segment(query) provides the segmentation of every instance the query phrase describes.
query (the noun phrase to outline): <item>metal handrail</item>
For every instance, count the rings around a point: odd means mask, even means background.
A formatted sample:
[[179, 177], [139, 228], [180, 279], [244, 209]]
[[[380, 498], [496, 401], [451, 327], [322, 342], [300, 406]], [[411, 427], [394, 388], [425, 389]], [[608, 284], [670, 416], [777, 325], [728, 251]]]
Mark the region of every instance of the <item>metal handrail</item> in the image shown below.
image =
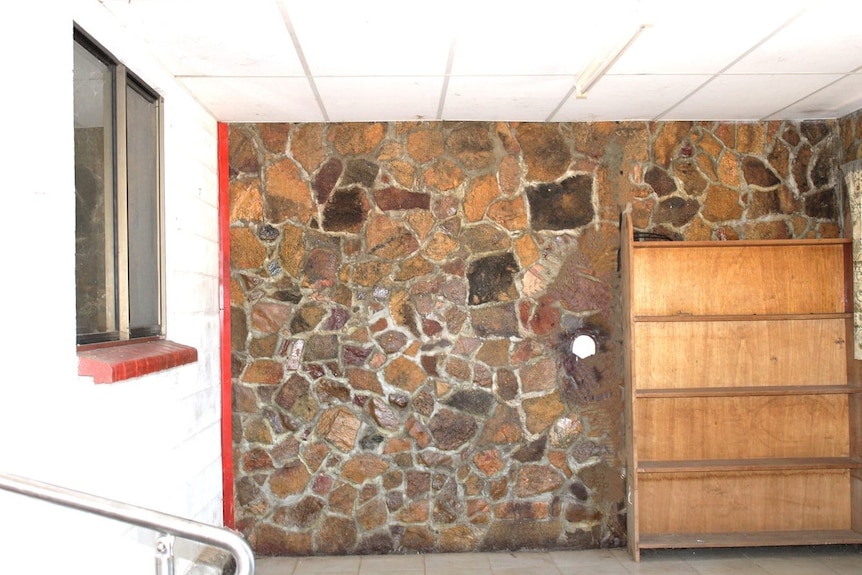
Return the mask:
[[162, 533], [167, 533], [223, 549], [232, 555], [236, 563], [235, 575], [254, 575], [254, 555], [246, 541], [238, 534], [231, 530], [105, 498], [10, 474], [0, 473], [0, 489], [113, 519], [141, 527], [152, 529]]

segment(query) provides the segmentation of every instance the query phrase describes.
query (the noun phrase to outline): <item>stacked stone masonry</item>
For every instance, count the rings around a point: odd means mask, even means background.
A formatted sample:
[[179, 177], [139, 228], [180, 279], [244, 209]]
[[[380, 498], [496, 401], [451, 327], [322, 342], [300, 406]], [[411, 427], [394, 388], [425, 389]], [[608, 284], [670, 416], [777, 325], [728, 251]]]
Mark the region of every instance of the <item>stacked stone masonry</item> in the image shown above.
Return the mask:
[[[623, 360], [617, 258], [620, 211], [630, 204], [636, 229], [692, 240], [837, 237], [842, 234], [839, 157], [857, 153], [856, 135], [841, 140], [838, 122], [716, 123], [712, 122], [553, 124], [477, 123], [237, 124], [230, 128], [231, 314], [237, 524], [259, 554], [361, 554], [601, 547], [625, 543], [624, 493]], [[598, 354], [579, 361], [569, 352], [572, 337], [585, 331], [597, 338]], [[859, 118], [842, 119], [843, 131], [859, 131]]]

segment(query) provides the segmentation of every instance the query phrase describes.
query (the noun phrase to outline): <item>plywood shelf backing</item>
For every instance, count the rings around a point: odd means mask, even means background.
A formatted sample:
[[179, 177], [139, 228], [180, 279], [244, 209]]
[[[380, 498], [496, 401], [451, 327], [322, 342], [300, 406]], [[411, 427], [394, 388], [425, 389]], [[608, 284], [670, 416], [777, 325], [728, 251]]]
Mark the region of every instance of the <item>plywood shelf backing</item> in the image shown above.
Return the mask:
[[629, 216], [623, 217], [621, 255], [625, 345], [628, 546], [637, 561], [642, 548], [862, 543], [862, 390], [859, 362], [852, 358], [852, 246], [849, 239], [739, 242], [635, 242]]

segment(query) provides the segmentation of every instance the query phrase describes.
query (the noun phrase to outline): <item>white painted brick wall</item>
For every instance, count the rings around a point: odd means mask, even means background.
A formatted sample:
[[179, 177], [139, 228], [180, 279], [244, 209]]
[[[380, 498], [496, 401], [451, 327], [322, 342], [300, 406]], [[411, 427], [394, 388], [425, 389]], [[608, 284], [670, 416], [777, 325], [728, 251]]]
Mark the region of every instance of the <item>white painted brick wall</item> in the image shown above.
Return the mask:
[[[141, 43], [114, 24], [108, 10], [97, 0], [51, 0], [37, 3], [15, 2], [14, 17], [0, 19], [0, 46], [7, 55], [3, 149], [0, 154], [6, 180], [4, 198], [11, 203], [0, 229], [4, 271], [4, 358], [0, 390], [0, 470], [26, 476], [218, 525], [222, 522], [219, 353], [217, 123], [153, 60]], [[161, 373], [109, 385], [94, 385], [89, 378], [78, 378], [75, 352], [74, 205], [72, 118], [72, 24], [74, 20], [165, 98], [166, 140], [166, 210], [168, 338], [198, 348], [199, 362]], [[153, 574], [152, 533], [0, 492], [0, 555], [5, 573]]]

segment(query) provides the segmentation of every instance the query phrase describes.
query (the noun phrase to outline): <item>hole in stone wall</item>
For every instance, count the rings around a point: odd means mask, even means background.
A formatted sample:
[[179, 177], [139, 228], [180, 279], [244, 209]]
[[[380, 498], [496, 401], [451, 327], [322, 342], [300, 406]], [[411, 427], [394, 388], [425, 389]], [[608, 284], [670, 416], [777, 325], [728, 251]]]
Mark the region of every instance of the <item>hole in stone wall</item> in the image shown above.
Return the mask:
[[576, 357], [578, 359], [584, 359], [596, 354], [596, 341], [592, 336], [585, 334], [581, 334], [573, 339], [571, 347], [572, 352]]

